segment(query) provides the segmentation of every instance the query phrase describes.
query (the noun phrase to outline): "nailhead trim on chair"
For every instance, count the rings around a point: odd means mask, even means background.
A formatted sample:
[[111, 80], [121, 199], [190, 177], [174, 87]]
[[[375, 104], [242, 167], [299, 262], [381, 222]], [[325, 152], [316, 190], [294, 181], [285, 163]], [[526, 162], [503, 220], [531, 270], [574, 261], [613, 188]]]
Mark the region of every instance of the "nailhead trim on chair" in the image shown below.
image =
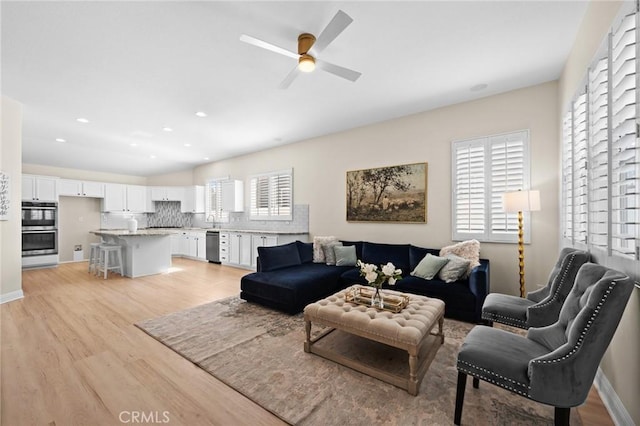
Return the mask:
[[577, 352], [582, 344], [585, 336], [588, 332], [595, 318], [600, 311], [612, 289], [616, 284], [616, 280], [612, 281], [603, 298], [598, 304], [593, 313], [591, 317], [587, 322], [586, 327], [582, 330], [578, 339], [576, 343], [570, 352], [559, 358], [548, 360], [539, 360], [535, 359], [530, 362], [533, 364], [547, 364], [560, 362], [568, 358], [569, 358]]
[[563, 269], [563, 274], [560, 283], [557, 287], [553, 297], [546, 302], [542, 304], [536, 305], [531, 306], [530, 309], [536, 309], [541, 308], [550, 304], [555, 301], [558, 294], [560, 290], [563, 286], [565, 284], [565, 280], [568, 272], [569, 267], [572, 265], [575, 259], [576, 254], [575, 252], [570, 254], [569, 265]]
[[[504, 384], [505, 383], [498, 382], [493, 379], [489, 377], [477, 374], [477, 372], [473, 372], [464, 368], [458, 365], [458, 370], [459, 370], [467, 374], [478, 378], [503, 388], [509, 390], [522, 396], [528, 397], [528, 394], [520, 390]], [[513, 382], [519, 385], [523, 386], [529, 389], [529, 387], [521, 384], [517, 382]], [[464, 363], [470, 365], [475, 368], [479, 368], [470, 364]], [[464, 361], [458, 361], [459, 363]], [[486, 371], [488, 370], [480, 369]], [[494, 374], [496, 373], [488, 372]], [[503, 377], [498, 375], [496, 376]]]
[[[513, 384], [518, 385], [524, 388], [531, 389], [528, 385], [518, 382], [512, 379], [508, 378], [496, 373], [475, 365], [462, 360], [458, 360], [458, 369], [463, 370], [464, 372], [473, 376], [477, 376], [477, 373], [473, 373], [469, 371], [465, 371], [464, 367], [461, 368], [460, 365], [461, 363], [466, 365], [472, 368], [479, 370], [483, 372], [500, 378]], [[502, 384], [493, 381], [487, 377], [483, 377], [482, 376], [483, 380], [489, 381], [502, 387], [512, 390], [511, 388]], [[522, 393], [521, 394], [526, 396], [526, 394]]]
[[526, 327], [526, 322], [514, 318], [501, 315], [488, 312], [485, 314], [483, 311], [481, 318], [486, 320], [490, 320], [508, 325], [514, 326], [520, 328]]

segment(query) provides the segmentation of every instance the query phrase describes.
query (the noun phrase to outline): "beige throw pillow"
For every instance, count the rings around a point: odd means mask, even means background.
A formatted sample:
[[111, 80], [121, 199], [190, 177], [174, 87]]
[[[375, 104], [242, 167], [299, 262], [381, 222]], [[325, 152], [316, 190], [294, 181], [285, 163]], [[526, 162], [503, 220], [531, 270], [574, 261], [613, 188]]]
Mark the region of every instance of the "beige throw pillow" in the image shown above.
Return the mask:
[[323, 246], [332, 243], [336, 243], [340, 241], [334, 236], [316, 236], [313, 240], [313, 263], [326, 263], [326, 259], [324, 251]]
[[472, 240], [465, 241], [449, 246], [442, 248], [439, 253], [441, 257], [451, 254], [461, 257], [470, 261], [470, 263], [464, 276], [467, 277], [475, 267], [480, 265], [479, 259], [480, 251], [480, 242], [474, 239]]

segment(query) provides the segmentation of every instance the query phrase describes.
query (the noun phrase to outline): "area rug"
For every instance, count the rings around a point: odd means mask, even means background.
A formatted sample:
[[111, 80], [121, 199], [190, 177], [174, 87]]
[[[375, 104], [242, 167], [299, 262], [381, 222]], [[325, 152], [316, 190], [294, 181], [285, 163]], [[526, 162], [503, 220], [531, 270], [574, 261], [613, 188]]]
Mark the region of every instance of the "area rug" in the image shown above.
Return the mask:
[[[445, 339], [422, 382], [418, 396], [411, 396], [406, 391], [304, 351], [304, 322], [301, 314], [291, 316], [232, 297], [135, 324], [151, 336], [288, 423], [304, 425], [450, 425], [453, 421], [457, 375], [455, 364], [458, 348], [473, 325], [452, 320], [445, 320]], [[533, 402], [482, 381], [479, 389], [473, 389], [468, 378], [462, 424], [511, 425], [553, 424], [553, 408]], [[341, 348], [364, 361], [378, 362], [392, 370], [401, 371], [407, 363], [407, 355], [392, 348], [335, 331], [320, 342]], [[572, 424], [580, 424], [578, 416], [572, 416]], [[314, 334], [322, 331], [314, 326]]]

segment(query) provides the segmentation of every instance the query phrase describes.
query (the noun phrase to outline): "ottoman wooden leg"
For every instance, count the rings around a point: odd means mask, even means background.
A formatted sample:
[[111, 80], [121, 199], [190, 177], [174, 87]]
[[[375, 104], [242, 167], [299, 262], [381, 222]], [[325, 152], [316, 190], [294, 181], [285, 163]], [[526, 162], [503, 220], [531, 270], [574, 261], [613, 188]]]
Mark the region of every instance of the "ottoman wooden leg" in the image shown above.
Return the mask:
[[410, 353], [409, 356], [409, 368], [410, 366], [409, 377], [408, 388], [407, 390], [410, 395], [417, 396], [418, 392], [417, 370], [418, 360], [417, 356]]
[[444, 341], [444, 335], [443, 328], [444, 320], [444, 316], [441, 316], [438, 320], [439, 335], [441, 336], [441, 342], [443, 345]]
[[305, 352], [310, 353], [311, 338], [311, 321], [307, 320], [305, 320], [305, 324], [306, 340], [304, 346], [304, 350]]

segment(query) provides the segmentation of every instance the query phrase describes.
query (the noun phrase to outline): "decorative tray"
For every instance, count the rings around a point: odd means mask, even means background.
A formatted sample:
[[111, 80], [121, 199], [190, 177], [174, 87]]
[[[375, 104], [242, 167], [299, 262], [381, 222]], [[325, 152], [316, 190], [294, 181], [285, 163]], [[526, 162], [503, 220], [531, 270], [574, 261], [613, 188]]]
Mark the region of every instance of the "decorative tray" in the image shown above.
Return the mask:
[[[345, 292], [345, 301], [361, 305], [371, 306], [371, 300], [376, 290], [373, 287], [353, 286]], [[388, 294], [381, 290], [380, 292], [383, 298], [383, 302], [384, 308], [374, 307], [377, 309], [381, 309], [397, 313], [403, 310], [409, 304], [409, 295]]]

